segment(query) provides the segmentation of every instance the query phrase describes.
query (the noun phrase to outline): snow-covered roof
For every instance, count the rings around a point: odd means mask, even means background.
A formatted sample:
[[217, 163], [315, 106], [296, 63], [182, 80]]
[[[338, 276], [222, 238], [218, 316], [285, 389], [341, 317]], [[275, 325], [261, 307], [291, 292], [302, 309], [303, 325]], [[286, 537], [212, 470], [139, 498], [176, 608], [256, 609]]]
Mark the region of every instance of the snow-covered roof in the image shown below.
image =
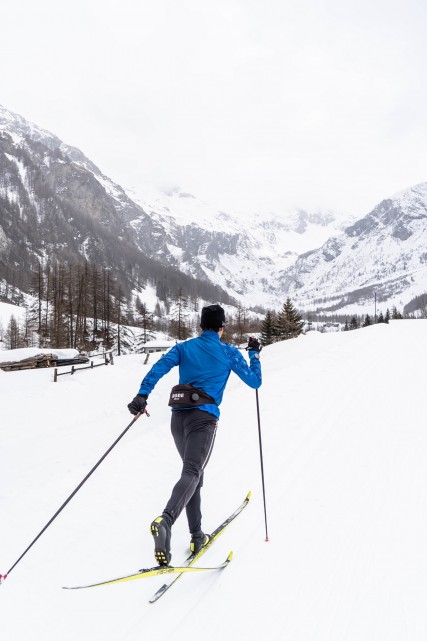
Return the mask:
[[24, 348], [0, 351], [0, 363], [15, 362], [19, 362], [45, 354], [51, 354], [62, 360], [72, 359], [78, 356], [79, 354], [78, 350], [74, 349], [37, 348], [29, 347], [31, 348]]

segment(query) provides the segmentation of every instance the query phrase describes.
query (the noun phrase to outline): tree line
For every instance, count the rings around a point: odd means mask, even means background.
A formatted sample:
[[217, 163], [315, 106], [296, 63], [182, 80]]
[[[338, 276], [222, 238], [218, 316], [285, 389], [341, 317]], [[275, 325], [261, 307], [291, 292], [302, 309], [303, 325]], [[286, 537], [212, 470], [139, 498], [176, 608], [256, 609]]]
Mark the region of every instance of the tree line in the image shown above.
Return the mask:
[[396, 306], [394, 306], [391, 311], [387, 308], [385, 315], [381, 310], [377, 317], [367, 314], [363, 317], [359, 318], [354, 314], [350, 319], [346, 318], [344, 326], [344, 331], [348, 331], [360, 328], [361, 327], [366, 327], [378, 323], [384, 323], [388, 324], [391, 319], [403, 319], [403, 316], [401, 312], [397, 310]]
[[43, 264], [39, 261], [35, 270], [31, 274], [29, 289], [32, 296], [32, 302], [27, 305], [25, 322], [20, 324], [12, 317], [5, 331], [6, 344], [12, 349], [18, 347], [31, 346], [65, 348], [75, 348], [81, 350], [95, 350], [101, 342], [106, 349], [110, 349], [113, 343], [113, 324], [120, 325], [126, 317], [126, 301], [121, 287], [112, 276], [110, 270], [85, 262], [72, 265], [65, 265], [54, 261]]
[[[187, 295], [181, 286], [165, 300], [157, 300], [154, 310], [149, 308], [142, 295], [126, 295], [122, 286], [113, 275], [111, 270], [86, 261], [67, 265], [54, 261], [39, 262], [31, 274], [29, 289], [33, 300], [27, 305], [25, 322], [20, 322], [13, 316], [6, 328], [0, 328], [0, 338], [9, 349], [30, 346], [64, 348], [73, 348], [83, 351], [94, 351], [100, 348], [110, 349], [115, 345], [119, 354], [122, 347], [131, 347], [132, 340], [126, 328], [130, 326], [142, 329], [140, 341], [144, 343], [153, 338], [155, 331], [164, 333], [178, 340], [184, 340], [197, 331], [196, 315], [199, 311], [199, 297], [195, 294]], [[165, 284], [163, 277], [153, 284], [153, 291], [164, 290]], [[19, 301], [22, 307], [25, 299], [22, 295]]]
[[[120, 354], [122, 348], [132, 348], [132, 339], [129, 335], [128, 327], [137, 327], [141, 329], [139, 341], [145, 343], [153, 338], [155, 332], [161, 332], [178, 340], [185, 340], [199, 331], [200, 299], [195, 296], [186, 296], [180, 287], [171, 299], [157, 302], [152, 310], [140, 296], [134, 298], [126, 297], [121, 286], [107, 269], [85, 261], [74, 265], [64, 265], [56, 262], [38, 263], [37, 268], [31, 275], [31, 286], [32, 302], [26, 306], [26, 319], [20, 323], [13, 315], [6, 329], [0, 327], [0, 338], [8, 349], [32, 346], [42, 347], [73, 348], [83, 351], [93, 351], [115, 347]], [[262, 320], [242, 304], [238, 305], [234, 314], [228, 316], [223, 338], [227, 342], [237, 345], [244, 344], [250, 334], [261, 335], [262, 345], [298, 336], [303, 330], [304, 322], [288, 297], [279, 313], [268, 310]]]

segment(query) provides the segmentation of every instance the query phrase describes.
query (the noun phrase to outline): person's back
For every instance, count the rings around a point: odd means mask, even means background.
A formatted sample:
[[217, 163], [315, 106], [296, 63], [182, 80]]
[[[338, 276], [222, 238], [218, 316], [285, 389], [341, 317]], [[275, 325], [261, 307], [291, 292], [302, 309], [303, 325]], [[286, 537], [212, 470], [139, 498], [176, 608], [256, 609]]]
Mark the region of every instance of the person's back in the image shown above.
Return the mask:
[[[179, 353], [179, 384], [189, 384], [204, 391], [215, 399], [217, 406], [221, 404], [225, 388], [231, 371], [235, 371], [248, 385], [254, 388], [258, 388], [261, 382], [260, 369], [254, 365], [256, 372], [250, 369], [238, 350], [232, 346], [222, 342], [218, 333], [211, 330], [206, 330], [198, 337], [176, 346]], [[219, 417], [219, 410], [215, 411], [212, 407], [206, 408], [202, 406], [199, 408], [212, 412]]]

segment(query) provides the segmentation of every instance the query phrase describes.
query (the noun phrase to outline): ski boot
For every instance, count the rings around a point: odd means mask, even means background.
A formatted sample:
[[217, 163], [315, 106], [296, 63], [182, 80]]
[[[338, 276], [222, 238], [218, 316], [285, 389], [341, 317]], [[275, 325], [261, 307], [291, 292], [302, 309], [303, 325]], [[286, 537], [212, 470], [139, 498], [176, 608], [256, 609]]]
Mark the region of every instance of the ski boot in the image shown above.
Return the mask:
[[198, 554], [202, 548], [208, 544], [211, 539], [209, 535], [203, 533], [202, 531], [198, 533], [192, 534], [190, 545], [190, 552], [194, 555]]
[[151, 524], [150, 531], [154, 539], [155, 549], [154, 555], [158, 565], [167, 566], [171, 560], [171, 527], [169, 519], [167, 515], [158, 516]]

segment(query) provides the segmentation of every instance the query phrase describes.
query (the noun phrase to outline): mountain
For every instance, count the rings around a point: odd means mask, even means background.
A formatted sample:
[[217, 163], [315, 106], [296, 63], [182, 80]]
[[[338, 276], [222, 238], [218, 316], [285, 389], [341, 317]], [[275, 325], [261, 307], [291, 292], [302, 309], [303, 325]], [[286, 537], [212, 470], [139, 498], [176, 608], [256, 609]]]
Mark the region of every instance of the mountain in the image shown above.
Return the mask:
[[[24, 275], [34, 268], [36, 258], [56, 258], [63, 261], [84, 257], [102, 266], [111, 267], [118, 273], [127, 291], [148, 279], [170, 283], [170, 293], [181, 285], [193, 294], [202, 287], [204, 298], [232, 303], [232, 296], [251, 306], [280, 304], [284, 294], [277, 286], [278, 274], [294, 262], [300, 253], [321, 245], [327, 237], [341, 229], [333, 212], [307, 212], [300, 210], [286, 214], [253, 214], [242, 217], [225, 213], [178, 189], [165, 193], [146, 187], [126, 191], [103, 174], [98, 167], [79, 150], [61, 141], [58, 137], [0, 106], [0, 276], [25, 289], [29, 288]], [[161, 264], [166, 270], [158, 271]]]
[[249, 307], [278, 307], [289, 294], [301, 310], [335, 311], [364, 313], [365, 308], [372, 308], [374, 297], [381, 306], [404, 305], [427, 290], [427, 252], [426, 247], [427, 183], [422, 183], [384, 200], [366, 216], [349, 224], [339, 213], [295, 211], [283, 213], [258, 212], [245, 215], [222, 211], [177, 188], [164, 192], [142, 185], [132, 189], [123, 188], [104, 175], [81, 151], [62, 142], [59, 138], [0, 106], [0, 277], [25, 290], [29, 286], [28, 276], [37, 258], [54, 258], [69, 262], [82, 256], [114, 271], [128, 293], [148, 282], [155, 286], [161, 299], [171, 298], [181, 287], [189, 296], [232, 303], [237, 300]]
[[198, 278], [206, 279], [226, 289], [230, 295], [251, 305], [277, 306], [283, 299], [283, 292], [277, 281], [279, 273], [294, 263], [300, 253], [321, 245], [330, 235], [341, 231], [343, 224], [334, 212], [309, 212], [298, 210], [283, 215], [263, 213], [240, 215], [227, 213], [210, 206], [191, 194], [175, 189], [167, 193], [159, 192], [149, 187], [139, 188], [138, 193], [133, 190], [126, 191], [150, 216], [151, 222], [157, 226], [157, 235], [150, 234], [144, 217], [130, 221], [140, 244], [154, 257]]
[[420, 183], [381, 202], [366, 216], [347, 228], [339, 235], [329, 238], [320, 248], [300, 256], [291, 267], [280, 273], [280, 287], [296, 300], [300, 308], [306, 308], [324, 310], [361, 311], [368, 306], [373, 307], [375, 295], [378, 303], [383, 307], [395, 304], [404, 305], [412, 298], [427, 290], [427, 183]]
[[112, 271], [128, 295], [135, 287], [141, 289], [148, 283], [158, 287], [160, 298], [171, 297], [181, 288], [187, 295], [232, 303], [230, 296], [207, 280], [201, 282], [158, 260], [153, 253], [144, 251], [145, 243], [137, 244], [131, 221], [138, 219], [149, 237], [156, 237], [157, 226], [138, 204], [132, 201], [122, 188], [111, 181], [79, 150], [64, 143], [57, 137], [0, 106], [0, 279], [27, 292], [30, 285], [30, 274], [40, 260], [57, 260], [64, 263], [72, 263], [84, 258]]

